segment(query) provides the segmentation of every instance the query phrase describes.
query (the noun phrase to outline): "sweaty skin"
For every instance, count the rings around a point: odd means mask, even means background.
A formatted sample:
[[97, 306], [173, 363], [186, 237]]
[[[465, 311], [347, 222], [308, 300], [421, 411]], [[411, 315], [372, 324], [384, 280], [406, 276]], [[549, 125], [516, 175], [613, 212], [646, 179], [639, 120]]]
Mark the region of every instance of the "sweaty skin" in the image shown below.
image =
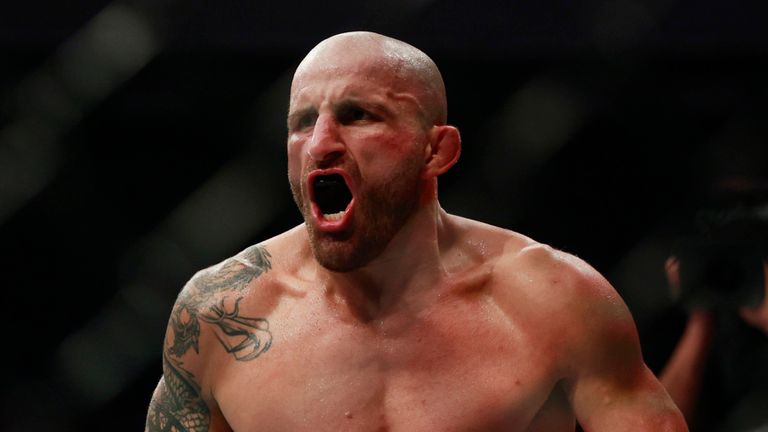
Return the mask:
[[[358, 32], [334, 36], [315, 47], [297, 69], [292, 85], [288, 121], [288, 175], [295, 201], [306, 222], [195, 275], [181, 292], [170, 318], [164, 348], [164, 371], [149, 408], [146, 431], [381, 431], [404, 432], [445, 431], [574, 431], [577, 420], [585, 431], [687, 431], [679, 412], [643, 361], [634, 324], [627, 308], [609, 283], [583, 261], [513, 232], [445, 213], [437, 201], [437, 177], [456, 163], [460, 150], [459, 130], [445, 123], [445, 92], [437, 69], [427, 56], [411, 46], [380, 35]], [[353, 196], [345, 210], [328, 215], [316, 201], [315, 180], [331, 173], [341, 177]]]

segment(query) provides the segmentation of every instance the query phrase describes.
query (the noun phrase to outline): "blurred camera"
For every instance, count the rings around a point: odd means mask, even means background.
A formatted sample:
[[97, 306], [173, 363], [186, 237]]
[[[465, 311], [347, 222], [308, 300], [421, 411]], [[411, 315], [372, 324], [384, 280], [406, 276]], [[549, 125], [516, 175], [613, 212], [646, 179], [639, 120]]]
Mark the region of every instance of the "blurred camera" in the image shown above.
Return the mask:
[[765, 278], [763, 266], [768, 250], [765, 243], [768, 239], [768, 205], [701, 210], [697, 215], [695, 232], [679, 241], [674, 253], [679, 260], [680, 300], [686, 305], [692, 307], [701, 307], [713, 310], [735, 310], [743, 306], [757, 306], [762, 302], [765, 291]]

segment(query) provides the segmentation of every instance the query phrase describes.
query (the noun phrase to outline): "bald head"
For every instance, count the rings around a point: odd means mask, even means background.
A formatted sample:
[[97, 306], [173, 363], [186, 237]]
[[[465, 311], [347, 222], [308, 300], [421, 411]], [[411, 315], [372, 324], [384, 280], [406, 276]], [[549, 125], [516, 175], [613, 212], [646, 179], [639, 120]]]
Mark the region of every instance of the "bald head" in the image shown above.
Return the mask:
[[422, 51], [404, 42], [372, 32], [350, 32], [336, 35], [324, 40], [314, 47], [301, 62], [294, 75], [291, 93], [296, 92], [297, 82], [313, 73], [355, 69], [358, 73], [367, 75], [373, 72], [388, 75], [396, 92], [406, 89], [417, 97], [424, 119], [428, 124], [443, 125], [447, 120], [447, 105], [445, 89], [442, 77], [435, 63]]

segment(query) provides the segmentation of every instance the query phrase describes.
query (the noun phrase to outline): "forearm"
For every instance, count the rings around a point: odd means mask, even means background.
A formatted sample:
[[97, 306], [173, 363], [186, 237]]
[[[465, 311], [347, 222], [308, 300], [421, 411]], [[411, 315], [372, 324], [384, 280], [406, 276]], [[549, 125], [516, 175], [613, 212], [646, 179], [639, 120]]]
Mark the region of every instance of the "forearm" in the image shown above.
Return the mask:
[[670, 409], [665, 412], [660, 412], [653, 415], [646, 413], [641, 416], [633, 416], [623, 413], [614, 419], [607, 419], [597, 422], [593, 425], [587, 426], [582, 424], [583, 432], [612, 432], [616, 431], [627, 432], [688, 432], [689, 430], [685, 421], [679, 411]]
[[688, 432], [688, 427], [682, 414], [662, 386], [653, 375], [650, 370], [646, 369], [642, 377], [638, 377], [632, 389], [615, 394], [605, 389], [596, 388], [591, 390], [588, 412], [577, 412], [577, 419], [585, 432]]
[[689, 421], [693, 416], [701, 386], [702, 375], [710, 349], [713, 327], [711, 314], [707, 312], [694, 312], [689, 319], [685, 331], [666, 366], [660, 375], [660, 380], [685, 417]]

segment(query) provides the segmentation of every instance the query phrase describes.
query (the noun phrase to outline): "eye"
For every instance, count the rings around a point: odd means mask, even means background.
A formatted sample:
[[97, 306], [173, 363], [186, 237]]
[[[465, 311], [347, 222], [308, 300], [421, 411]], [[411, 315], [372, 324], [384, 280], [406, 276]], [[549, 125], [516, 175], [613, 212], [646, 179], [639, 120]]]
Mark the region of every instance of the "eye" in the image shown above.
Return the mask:
[[316, 122], [318, 116], [317, 112], [311, 111], [306, 111], [295, 114], [289, 117], [289, 129], [294, 130], [301, 130], [313, 126]]
[[340, 108], [338, 114], [338, 121], [342, 124], [350, 124], [360, 122], [375, 121], [379, 118], [368, 111], [356, 105], [348, 105]]
[[302, 129], [308, 127], [313, 126], [315, 123], [317, 119], [317, 113], [307, 113], [299, 118], [298, 123], [298, 127]]

